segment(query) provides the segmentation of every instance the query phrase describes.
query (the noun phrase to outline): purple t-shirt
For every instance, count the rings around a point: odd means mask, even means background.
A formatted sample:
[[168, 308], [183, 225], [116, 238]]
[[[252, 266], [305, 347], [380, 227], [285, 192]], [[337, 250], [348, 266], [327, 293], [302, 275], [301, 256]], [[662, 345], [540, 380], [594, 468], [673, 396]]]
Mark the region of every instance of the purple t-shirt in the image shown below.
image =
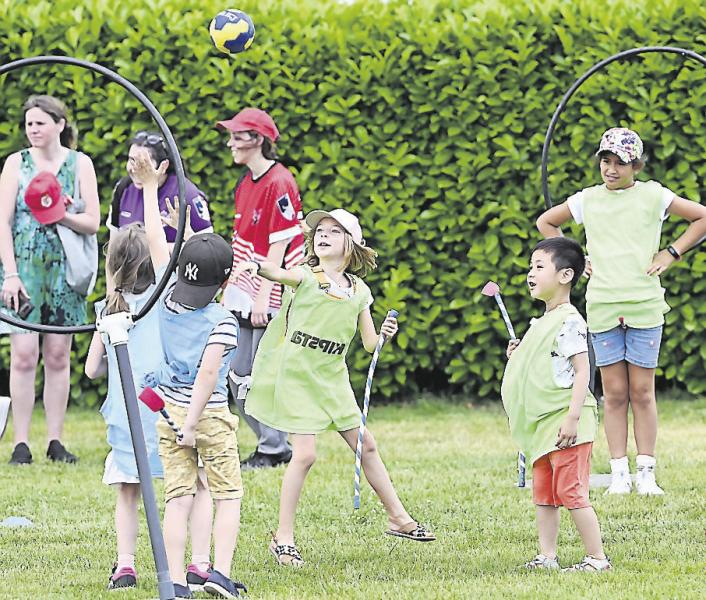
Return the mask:
[[[131, 183], [125, 190], [120, 201], [120, 211], [118, 217], [118, 227], [121, 228], [135, 222], [144, 223], [144, 200], [143, 191]], [[186, 192], [188, 205], [191, 206], [191, 227], [195, 233], [212, 227], [208, 205], [204, 194], [187, 178], [186, 183]], [[172, 201], [175, 196], [179, 196], [177, 176], [171, 173], [164, 183], [158, 190], [158, 202], [160, 213], [164, 216], [168, 216], [166, 201], [167, 197]], [[164, 226], [167, 242], [172, 243], [176, 238], [176, 230], [169, 226]]]

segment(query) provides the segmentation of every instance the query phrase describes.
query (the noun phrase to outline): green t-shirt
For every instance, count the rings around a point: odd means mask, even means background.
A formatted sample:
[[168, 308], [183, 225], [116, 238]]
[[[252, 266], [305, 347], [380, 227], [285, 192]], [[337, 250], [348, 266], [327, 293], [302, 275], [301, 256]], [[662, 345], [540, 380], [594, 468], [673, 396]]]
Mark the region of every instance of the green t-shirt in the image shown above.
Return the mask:
[[359, 277], [351, 276], [353, 291], [351, 298], [336, 298], [322, 289], [316, 276], [308, 266], [300, 266], [305, 275], [296, 290], [286, 289], [281, 310], [268, 326], [259, 344], [252, 371], [252, 384], [245, 401], [245, 412], [268, 426], [290, 433], [315, 434], [330, 428], [342, 431], [359, 427], [360, 413], [350, 382], [345, 359], [350, 345], [356, 334], [359, 314], [371, 304], [371, 291]]
[[659, 248], [663, 211], [662, 193], [664, 188], [658, 182], [649, 181], [621, 191], [609, 191], [604, 184], [584, 190], [583, 217], [588, 253], [590, 257], [593, 271], [587, 286], [586, 299], [586, 310], [589, 329], [594, 333], [607, 331], [619, 325], [619, 317], [623, 317], [626, 325], [636, 328], [647, 328], [656, 327], [664, 323], [664, 315], [669, 309], [658, 277], [646, 273]]
[[[557, 450], [556, 441], [560, 426], [568, 413], [573, 388], [560, 387], [555, 380], [552, 359], [552, 354], [559, 333], [567, 318], [581, 318], [576, 308], [567, 303], [559, 306], [534, 321], [508, 361], [502, 383], [501, 392], [503, 404], [509, 420], [511, 434], [514, 441], [527, 456], [530, 464], [550, 452]], [[597, 425], [597, 415], [596, 400], [589, 391], [580, 415], [576, 445], [594, 441]]]

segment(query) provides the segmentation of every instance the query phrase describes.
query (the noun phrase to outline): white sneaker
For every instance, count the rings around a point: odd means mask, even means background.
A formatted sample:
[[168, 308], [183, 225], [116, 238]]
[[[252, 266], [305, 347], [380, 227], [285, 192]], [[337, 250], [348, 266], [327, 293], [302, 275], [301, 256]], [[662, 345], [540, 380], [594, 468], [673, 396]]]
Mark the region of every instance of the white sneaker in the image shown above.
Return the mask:
[[636, 485], [637, 493], [641, 495], [664, 495], [664, 490], [657, 485], [654, 470], [654, 466], [638, 468], [636, 476]]
[[632, 487], [632, 480], [628, 471], [620, 471], [612, 473], [611, 483], [606, 492], [606, 494], [630, 494]]
[[524, 567], [529, 570], [541, 569], [556, 570], [560, 569], [560, 566], [556, 557], [552, 559], [542, 554], [537, 554], [535, 558], [525, 564]]
[[590, 555], [586, 555], [581, 562], [566, 568], [562, 569], [562, 572], [574, 572], [578, 571], [591, 572], [598, 572], [607, 571], [612, 569], [612, 565], [607, 557], [603, 559], [596, 558]]

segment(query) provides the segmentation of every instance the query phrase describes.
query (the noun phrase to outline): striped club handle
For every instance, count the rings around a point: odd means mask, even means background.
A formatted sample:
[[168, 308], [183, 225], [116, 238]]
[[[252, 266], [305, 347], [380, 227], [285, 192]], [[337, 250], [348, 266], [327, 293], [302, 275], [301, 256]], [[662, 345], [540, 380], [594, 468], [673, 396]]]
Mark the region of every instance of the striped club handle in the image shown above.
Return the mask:
[[[363, 439], [366, 427], [367, 417], [369, 407], [373, 376], [382, 347], [386, 341], [386, 337], [381, 333], [374, 351], [367, 377], [365, 389], [363, 407], [356, 448], [355, 470], [354, 481], [354, 509], [360, 509], [360, 482], [362, 459]], [[386, 318], [391, 317], [396, 318], [400, 314], [395, 310], [390, 310], [387, 314]]]
[[518, 478], [517, 487], [522, 488], [526, 487], [526, 463], [525, 454], [521, 450], [518, 454]]
[[160, 412], [165, 419], [167, 423], [171, 428], [175, 432], [177, 439], [182, 439], [183, 435], [180, 429], [174, 422], [171, 418], [166, 409], [162, 408]]

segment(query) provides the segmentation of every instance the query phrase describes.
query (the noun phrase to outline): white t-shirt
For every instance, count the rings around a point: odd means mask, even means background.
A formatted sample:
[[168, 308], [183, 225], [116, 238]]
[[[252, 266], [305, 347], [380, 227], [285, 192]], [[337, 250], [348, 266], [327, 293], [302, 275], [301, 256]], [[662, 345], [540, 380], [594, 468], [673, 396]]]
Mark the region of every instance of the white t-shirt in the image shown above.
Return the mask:
[[[331, 287], [327, 291], [331, 296], [343, 299], [348, 298], [352, 298], [355, 292], [355, 288], [352, 284], [350, 277], [346, 276], [351, 284], [347, 287], [342, 287], [332, 279], [328, 275], [324, 273], [325, 276]], [[367, 305], [368, 309], [372, 305], [374, 300], [371, 295]]]
[[[567, 198], [567, 203], [575, 222], [579, 224], [583, 223], [583, 203], [585, 199], [584, 189]], [[661, 219], [664, 221], [668, 217], [667, 210], [671, 204], [676, 194], [662, 185], [662, 206], [663, 210]], [[645, 183], [636, 180], [634, 187], [638, 188]], [[614, 190], [614, 193], [619, 194], [624, 192], [633, 187], [620, 190]]]
[[577, 354], [588, 352], [587, 325], [584, 319], [579, 315], [574, 314], [568, 317], [562, 326], [554, 342], [551, 352], [554, 382], [559, 388], [571, 388], [575, 378], [575, 373], [573, 365], [570, 359]]

